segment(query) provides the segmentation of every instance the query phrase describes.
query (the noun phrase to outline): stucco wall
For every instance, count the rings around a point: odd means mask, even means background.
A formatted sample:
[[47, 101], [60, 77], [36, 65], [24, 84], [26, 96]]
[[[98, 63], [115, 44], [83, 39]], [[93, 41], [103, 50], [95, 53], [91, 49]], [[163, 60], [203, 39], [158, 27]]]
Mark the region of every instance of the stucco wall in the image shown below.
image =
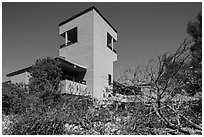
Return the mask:
[[29, 80], [30, 76], [29, 72], [26, 72], [16, 75], [10, 77], [11, 82], [14, 83], [20, 83], [29, 84]]
[[112, 82], [113, 80], [113, 62], [117, 60], [117, 54], [115, 53], [107, 47], [107, 31], [116, 41], [117, 39], [117, 34], [103, 19], [95, 10], [93, 10], [86, 13], [63, 25], [59, 27], [59, 33], [61, 34], [75, 27], [79, 28], [78, 29], [78, 42], [76, 43], [63, 48], [59, 49], [59, 54], [60, 56], [64, 56], [66, 60], [77, 64], [80, 65], [87, 67], [87, 71], [84, 79], [86, 82], [88, 91], [92, 92], [93, 96], [99, 99], [102, 99], [103, 95], [103, 91], [105, 90], [105, 87], [109, 87], [108, 82], [108, 75], [109, 73], [112, 77]]
[[75, 82], [68, 80], [64, 80], [59, 83], [63, 86], [61, 86], [62, 92], [62, 93], [66, 93], [78, 95], [85, 95], [89, 94], [87, 92], [87, 87], [86, 85]]
[[108, 75], [109, 73], [112, 77], [112, 83], [113, 81], [113, 61], [116, 61], [117, 59], [117, 54], [115, 53], [107, 47], [107, 31], [116, 41], [117, 39], [117, 34], [99, 15], [95, 10], [94, 13], [94, 53], [93, 57], [94, 61], [94, 97], [96, 97], [100, 99], [102, 99], [103, 95], [103, 91], [104, 91], [106, 87], [110, 87], [108, 83]]
[[59, 49], [59, 54], [60, 56], [64, 56], [66, 60], [76, 64], [81, 65], [87, 68], [87, 71], [84, 79], [86, 82], [88, 91], [93, 92], [93, 11], [89, 11], [91, 12], [86, 13], [75, 19], [61, 26], [60, 25], [59, 32], [60, 34], [65, 32], [75, 27], [77, 27], [78, 31], [78, 42], [76, 43], [63, 48]]

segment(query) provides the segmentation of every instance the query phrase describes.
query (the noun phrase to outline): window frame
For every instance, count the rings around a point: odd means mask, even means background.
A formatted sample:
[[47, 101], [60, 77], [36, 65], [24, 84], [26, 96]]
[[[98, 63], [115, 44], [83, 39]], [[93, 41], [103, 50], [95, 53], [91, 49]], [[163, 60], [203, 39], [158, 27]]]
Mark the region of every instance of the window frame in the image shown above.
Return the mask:
[[[60, 48], [61, 48], [74, 44], [78, 42], [78, 27], [77, 26], [70, 29], [62, 34], [61, 34], [65, 39], [66, 42], [66, 36], [65, 37], [66, 34], [65, 33], [69, 34], [67, 36], [68, 36], [67, 39], [68, 42], [63, 44], [63, 45], [60, 46]], [[70, 36], [69, 33], [70, 33], [74, 34]], [[72, 41], [69, 40], [72, 39]]]
[[113, 48], [112, 50], [112, 48], [109, 44], [111, 44], [111, 40], [110, 43], [109, 43], [109, 39], [111, 39], [113, 38], [113, 43], [117, 41], [112, 37], [112, 35], [110, 35], [107, 31], [106, 42], [106, 46], [115, 53], [117, 53], [115, 49]]

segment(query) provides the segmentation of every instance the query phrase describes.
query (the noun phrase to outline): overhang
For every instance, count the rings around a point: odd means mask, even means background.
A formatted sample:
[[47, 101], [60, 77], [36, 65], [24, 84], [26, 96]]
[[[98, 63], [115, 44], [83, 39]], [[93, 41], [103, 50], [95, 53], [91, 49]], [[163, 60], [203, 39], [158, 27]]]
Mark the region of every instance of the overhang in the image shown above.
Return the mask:
[[58, 61], [59, 61], [59, 65], [57, 65], [61, 68], [63, 72], [66, 72], [77, 73], [75, 74], [80, 73], [85, 73], [86, 72], [86, 68], [75, 64], [67, 61], [59, 57], [56, 57], [58, 58], [54, 58]]

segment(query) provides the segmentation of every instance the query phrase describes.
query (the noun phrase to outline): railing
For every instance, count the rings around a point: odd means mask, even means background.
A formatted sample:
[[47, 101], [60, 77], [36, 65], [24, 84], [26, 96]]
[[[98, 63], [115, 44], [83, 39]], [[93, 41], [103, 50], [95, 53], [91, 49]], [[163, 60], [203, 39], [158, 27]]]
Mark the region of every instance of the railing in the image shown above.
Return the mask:
[[62, 93], [70, 94], [79, 95], [88, 95], [87, 86], [87, 85], [77, 82], [73, 80], [64, 79], [66, 80], [62, 80], [60, 84], [61, 84], [60, 88]]

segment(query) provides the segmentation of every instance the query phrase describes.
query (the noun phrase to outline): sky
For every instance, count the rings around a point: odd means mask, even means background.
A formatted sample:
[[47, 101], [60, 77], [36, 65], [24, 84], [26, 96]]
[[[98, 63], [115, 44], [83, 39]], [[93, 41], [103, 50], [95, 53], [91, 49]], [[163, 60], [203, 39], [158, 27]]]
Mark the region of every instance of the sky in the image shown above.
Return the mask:
[[114, 64], [114, 77], [116, 77], [129, 67], [146, 64], [150, 59], [165, 52], [171, 51], [175, 51], [187, 36], [186, 30], [186, 26], [189, 21], [193, 21], [198, 12], [202, 10], [202, 3], [200, 2], [189, 3], [185, 2], [179, 3], [180, 2], [171, 3], [167, 2], [161, 3], [157, 2], [153, 3], [147, 2], [143, 3], [135, 2], [119, 2], [109, 3], [101, 2], [94, 3], [90, 2], [80, 3], [82, 2], [73, 3], [69, 2], [63, 3], [62, 2], [58, 3], [54, 2], [50, 3], [35, 3], [31, 2], [27, 3], [11, 3], [13, 2], [5, 3], [2, 4], [2, 81], [10, 80], [5, 75], [9, 73], [29, 66], [35, 63], [36, 60], [49, 56], [54, 58], [54, 57], [58, 56], [58, 47], [64, 43], [63, 37], [59, 36], [58, 28], [60, 23], [78, 13], [92, 6], [96, 7], [114, 27], [118, 32], [118, 40], [114, 45], [119, 59]]

